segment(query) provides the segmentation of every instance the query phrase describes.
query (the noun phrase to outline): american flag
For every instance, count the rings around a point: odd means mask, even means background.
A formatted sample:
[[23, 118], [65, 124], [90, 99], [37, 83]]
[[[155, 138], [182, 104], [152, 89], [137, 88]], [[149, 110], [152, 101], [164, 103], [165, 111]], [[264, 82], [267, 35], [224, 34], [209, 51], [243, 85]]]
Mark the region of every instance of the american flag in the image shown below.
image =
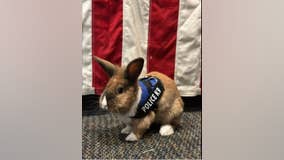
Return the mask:
[[103, 90], [108, 80], [107, 76], [104, 72], [92, 58], [93, 54], [110, 61], [115, 64], [125, 66], [132, 60], [138, 57], [143, 57], [145, 62], [142, 74], [152, 71], [158, 71], [163, 73], [174, 79], [182, 96], [195, 96], [201, 94], [201, 0], [83, 0], [82, 6], [83, 40], [82, 38], [83, 52], [83, 90], [82, 95], [93, 94], [100, 94]]

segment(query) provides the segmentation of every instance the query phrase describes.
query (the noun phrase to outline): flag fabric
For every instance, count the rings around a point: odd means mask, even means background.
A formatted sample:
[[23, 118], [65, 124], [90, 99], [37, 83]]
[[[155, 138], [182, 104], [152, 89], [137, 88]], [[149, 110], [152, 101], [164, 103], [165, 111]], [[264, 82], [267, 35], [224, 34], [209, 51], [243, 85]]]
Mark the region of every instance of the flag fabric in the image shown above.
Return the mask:
[[83, 32], [83, 38], [82, 42], [83, 48], [83, 95], [92, 94], [101, 94], [108, 80], [107, 76], [99, 65], [93, 61], [92, 56], [96, 55], [120, 66], [125, 66], [132, 60], [138, 57], [143, 57], [145, 62], [142, 74], [152, 71], [158, 71], [163, 73], [174, 79], [182, 96], [195, 96], [201, 94], [201, 0], [83, 0], [82, 6]]

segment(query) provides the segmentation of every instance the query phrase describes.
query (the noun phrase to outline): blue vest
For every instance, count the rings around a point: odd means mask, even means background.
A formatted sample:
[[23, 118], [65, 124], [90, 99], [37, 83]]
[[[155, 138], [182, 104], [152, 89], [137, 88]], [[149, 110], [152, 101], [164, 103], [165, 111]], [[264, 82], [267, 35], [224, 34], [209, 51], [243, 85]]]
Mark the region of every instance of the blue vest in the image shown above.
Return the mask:
[[141, 118], [145, 116], [151, 111], [155, 111], [157, 107], [157, 103], [161, 97], [164, 91], [164, 88], [161, 82], [158, 78], [154, 77], [144, 77], [146, 78], [139, 79], [139, 81], [138, 82], [141, 89], [142, 90], [141, 99], [138, 105], [136, 115], [130, 118]]

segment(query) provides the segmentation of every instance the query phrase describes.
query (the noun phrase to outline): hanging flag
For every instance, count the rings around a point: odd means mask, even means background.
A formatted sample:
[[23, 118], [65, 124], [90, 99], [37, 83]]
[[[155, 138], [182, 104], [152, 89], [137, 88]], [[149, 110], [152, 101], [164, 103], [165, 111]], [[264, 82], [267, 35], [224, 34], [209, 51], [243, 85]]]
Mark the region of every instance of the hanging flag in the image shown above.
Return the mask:
[[158, 71], [163, 73], [174, 79], [182, 96], [195, 96], [201, 94], [201, 0], [107, 0], [83, 0], [83, 18], [83, 95], [90, 94], [101, 94], [108, 80], [107, 75], [92, 58], [93, 54], [110, 61], [115, 64], [125, 66], [132, 60], [138, 57], [143, 57], [145, 61], [144, 67], [142, 73], [146, 73], [152, 71]]

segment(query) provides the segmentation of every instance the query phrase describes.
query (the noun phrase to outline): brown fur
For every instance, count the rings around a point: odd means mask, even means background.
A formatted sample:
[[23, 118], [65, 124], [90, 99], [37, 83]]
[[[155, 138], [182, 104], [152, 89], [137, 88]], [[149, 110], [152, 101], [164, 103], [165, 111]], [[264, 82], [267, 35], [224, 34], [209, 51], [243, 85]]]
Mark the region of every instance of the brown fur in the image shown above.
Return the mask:
[[163, 95], [159, 101], [158, 104], [158, 109], [156, 113], [155, 123], [156, 122], [162, 124], [168, 124], [177, 125], [179, 122], [180, 117], [182, 112], [183, 112], [183, 107], [184, 105], [177, 88], [174, 81], [172, 79], [165, 75], [161, 73], [157, 72], [151, 72], [146, 75], [151, 76], [153, 76], [159, 78], [162, 82], [164, 86], [165, 89]]
[[133, 130], [133, 132], [137, 137], [139, 139], [141, 138], [147, 129], [149, 129], [150, 125], [154, 122], [155, 118], [155, 113], [152, 111], [150, 112], [144, 117], [140, 119], [133, 119], [132, 121], [132, 125], [131, 123]]
[[[107, 84], [102, 96], [106, 96], [108, 108], [111, 112], [117, 112], [122, 114], [126, 114], [130, 109], [136, 100], [138, 89], [138, 84], [137, 79], [140, 74], [143, 67], [144, 60], [142, 58], [138, 58], [130, 62], [125, 69], [114, 65], [109, 62], [104, 60], [94, 56], [95, 59], [111, 77]], [[138, 139], [142, 137], [144, 133], [150, 126], [154, 122], [161, 124], [170, 124], [174, 126], [178, 125], [182, 114], [184, 105], [175, 83], [172, 79], [165, 75], [161, 73], [157, 72], [151, 72], [145, 75], [148, 76], [153, 76], [158, 78], [161, 80], [165, 90], [161, 98], [157, 104], [157, 112], [150, 111], [145, 117], [138, 119], [132, 119], [132, 131]], [[123, 93], [119, 93], [118, 90], [122, 87], [123, 89]]]
[[[109, 98], [107, 98], [109, 110], [112, 112], [122, 113], [126, 113], [129, 110], [136, 98], [136, 97], [132, 95], [136, 95], [138, 90], [138, 85], [137, 83], [133, 84], [127, 80], [123, 78], [126, 76], [121, 68], [119, 68], [116, 73], [108, 82], [104, 91], [104, 94]], [[124, 93], [117, 95], [117, 87], [119, 86], [123, 87], [124, 91]]]

